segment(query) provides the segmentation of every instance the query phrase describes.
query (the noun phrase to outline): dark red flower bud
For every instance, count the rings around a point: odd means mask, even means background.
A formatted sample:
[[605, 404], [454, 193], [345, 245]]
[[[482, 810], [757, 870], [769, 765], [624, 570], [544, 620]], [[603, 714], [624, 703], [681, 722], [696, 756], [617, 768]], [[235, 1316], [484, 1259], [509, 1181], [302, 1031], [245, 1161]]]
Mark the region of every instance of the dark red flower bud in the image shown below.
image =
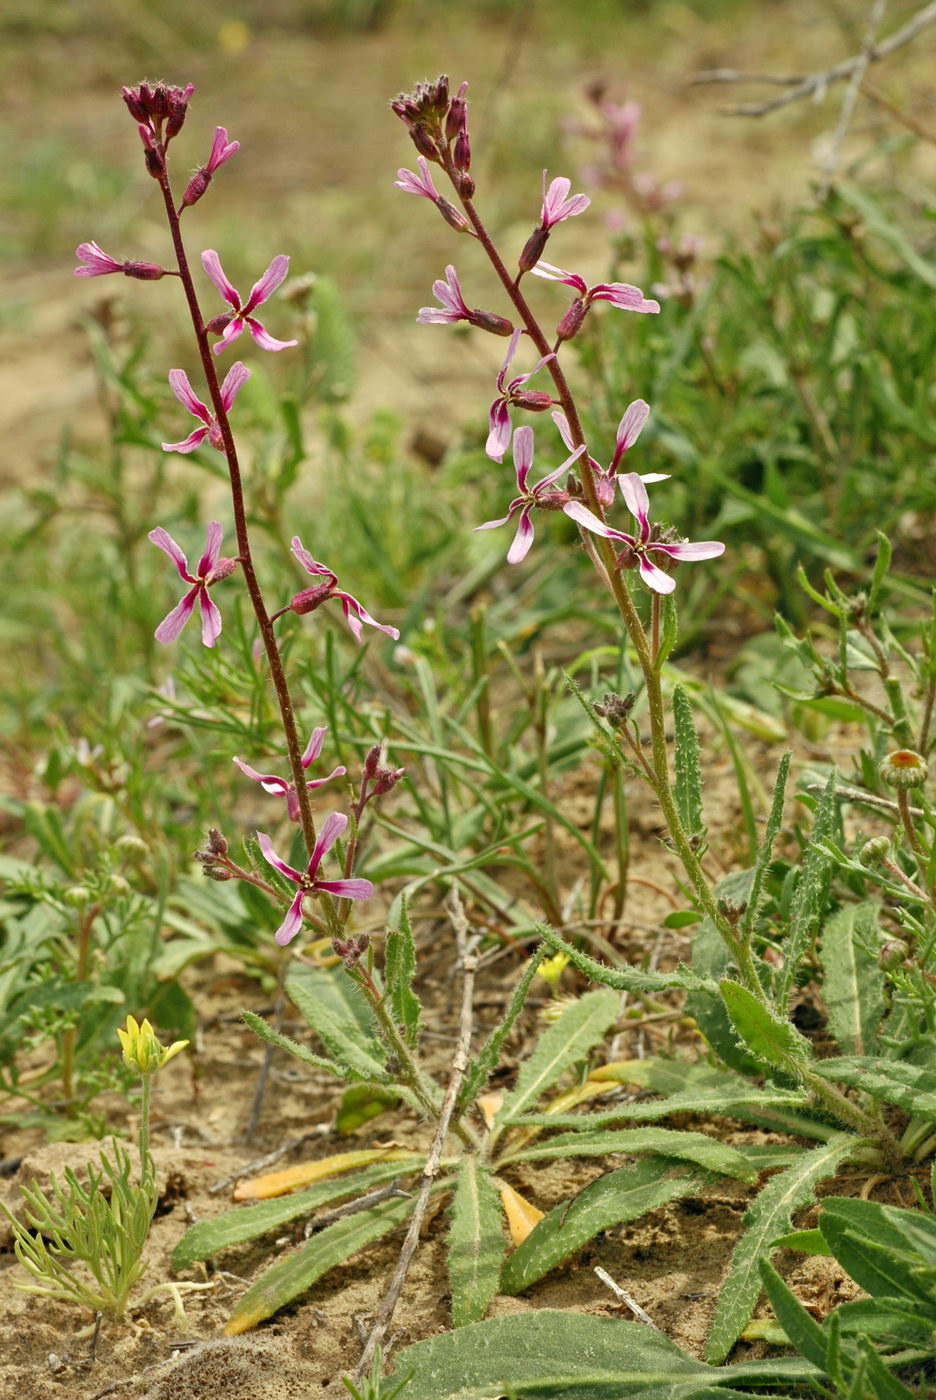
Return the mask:
[[414, 125], [408, 129], [410, 136], [418, 152], [428, 160], [440, 164], [440, 157], [436, 143], [426, 130], [421, 125]]
[[581, 328], [589, 308], [588, 302], [583, 297], [575, 297], [556, 329], [557, 338], [561, 341], [570, 340], [576, 336]]
[[461, 131], [457, 136], [454, 147], [453, 158], [456, 169], [463, 172], [469, 171], [470, 165], [470, 144], [467, 131]]
[[365, 758], [362, 770], [362, 777], [368, 782], [374, 779], [378, 771], [381, 754], [381, 744], [375, 744], [368, 752]]
[[151, 177], [158, 180], [162, 179], [165, 173], [165, 162], [161, 152], [153, 146], [148, 146], [145, 151], [145, 163], [147, 171]]
[[391, 790], [405, 774], [405, 768], [395, 769], [384, 768], [377, 771], [372, 796], [380, 796]]
[[233, 318], [233, 312], [218, 313], [219, 314], [208, 321], [205, 326], [205, 331], [210, 334], [217, 335], [223, 334]]
[[452, 228], [459, 232], [471, 232], [470, 224], [467, 219], [444, 198], [440, 196], [436, 202], [436, 206], [444, 219]]
[[509, 337], [513, 332], [514, 328], [511, 322], [505, 318], [493, 313], [475, 309], [469, 313], [468, 320], [470, 324], [493, 334], [504, 337]]
[[449, 102], [449, 81], [447, 75], [441, 75], [431, 90], [431, 101], [434, 108], [441, 113], [448, 108]]
[[287, 607], [299, 615], [303, 615], [314, 610], [330, 596], [334, 586], [330, 581], [301, 591], [292, 598]]
[[518, 264], [522, 272], [528, 272], [539, 262], [549, 237], [549, 229], [541, 226], [534, 230], [528, 239], [521, 253]]
[[140, 280], [160, 280], [165, 274], [165, 270], [155, 264], [140, 261], [126, 260], [122, 266], [123, 275]]
[[223, 856], [228, 854], [229, 849], [229, 845], [227, 840], [219, 829], [215, 828], [210, 828], [208, 832], [208, 850], [213, 854], [217, 856]]
[[140, 95], [140, 89], [133, 89], [124, 86], [121, 91], [123, 98], [132, 117], [139, 123], [147, 122], [149, 118], [149, 113]]
[[189, 101], [194, 92], [194, 87], [191, 83], [183, 89], [174, 88], [167, 91], [168, 121], [166, 127], [166, 140], [172, 139], [181, 130], [185, 120]]
[[457, 176], [459, 193], [463, 199], [472, 199], [475, 193], [476, 185], [474, 179], [467, 171], [460, 171]]
[[445, 133], [447, 139], [451, 142], [461, 131], [467, 131], [467, 104], [464, 97], [468, 85], [466, 81], [460, 87], [456, 96], [452, 101], [446, 117]]

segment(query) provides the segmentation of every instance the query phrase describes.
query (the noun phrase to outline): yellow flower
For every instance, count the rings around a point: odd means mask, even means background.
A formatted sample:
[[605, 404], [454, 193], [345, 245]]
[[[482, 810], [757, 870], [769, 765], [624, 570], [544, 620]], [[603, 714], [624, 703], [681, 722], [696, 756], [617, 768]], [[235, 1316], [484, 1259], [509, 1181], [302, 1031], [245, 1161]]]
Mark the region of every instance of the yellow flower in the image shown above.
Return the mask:
[[560, 951], [542, 962], [538, 969], [538, 976], [542, 977], [555, 991], [562, 973], [569, 962], [568, 955]]
[[167, 1049], [160, 1044], [151, 1025], [146, 1018], [140, 1025], [131, 1014], [127, 1020], [126, 1028], [118, 1028], [117, 1032], [123, 1051], [123, 1059], [127, 1067], [143, 1075], [152, 1075], [189, 1044], [188, 1040], [176, 1041]]

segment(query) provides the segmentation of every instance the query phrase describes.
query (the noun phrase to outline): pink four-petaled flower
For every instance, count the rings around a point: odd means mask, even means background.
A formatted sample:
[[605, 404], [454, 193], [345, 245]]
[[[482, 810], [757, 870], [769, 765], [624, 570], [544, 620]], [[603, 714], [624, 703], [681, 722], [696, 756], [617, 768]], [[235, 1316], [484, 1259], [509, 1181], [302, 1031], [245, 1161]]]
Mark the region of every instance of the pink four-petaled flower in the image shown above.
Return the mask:
[[[614, 456], [607, 469], [603, 469], [592, 457], [587, 458], [594, 477], [597, 497], [602, 507], [606, 509], [613, 504], [615, 492], [615, 480], [620, 462], [624, 454], [637, 440], [650, 413], [650, 407], [645, 401], [637, 399], [629, 405], [621, 419], [617, 430]], [[573, 450], [573, 442], [567, 418], [562, 411], [556, 410], [551, 415], [567, 448]], [[640, 480], [647, 485], [669, 479], [669, 474], [657, 473], [640, 474]]]
[[580, 501], [572, 500], [562, 507], [564, 512], [586, 529], [611, 540], [620, 542], [628, 548], [623, 552], [625, 564], [637, 565], [643, 582], [655, 592], [663, 594], [672, 593], [676, 581], [655, 564], [650, 556], [654, 554], [678, 561], [692, 561], [719, 557], [724, 553], [725, 544], [715, 541], [670, 543], [653, 537], [653, 528], [648, 520], [649, 500], [644, 483], [637, 474], [629, 473], [618, 477], [622, 494], [631, 513], [638, 522], [639, 532], [637, 537], [614, 529], [603, 522]]
[[[299, 800], [294, 784], [286, 779], [273, 774], [262, 774], [236, 756], [232, 760], [245, 775], [259, 782], [266, 793], [285, 797], [288, 815], [291, 820], [298, 821], [300, 814]], [[302, 768], [308, 768], [313, 761], [318, 758], [322, 749], [327, 727], [318, 727], [313, 730], [308, 744], [301, 758]], [[321, 787], [335, 778], [345, 775], [347, 770], [344, 766], [338, 766], [326, 777], [306, 781], [306, 787], [311, 790]]]
[[301, 615], [314, 610], [330, 597], [336, 597], [340, 600], [346, 621], [356, 641], [361, 642], [362, 624], [366, 623], [382, 631], [395, 640], [399, 639], [399, 631], [395, 627], [378, 623], [353, 596], [338, 587], [338, 576], [325, 565], [317, 561], [304, 547], [299, 537], [295, 535], [291, 542], [291, 550], [307, 572], [323, 580], [319, 585], [295, 595], [288, 606], [293, 611]]
[[541, 214], [541, 226], [546, 232], [559, 222], [581, 213], [590, 206], [591, 200], [586, 194], [580, 194], [570, 197], [571, 180], [564, 177], [557, 177], [546, 187], [546, 171], [543, 170], [543, 196]]
[[454, 265], [447, 265], [445, 280], [439, 279], [433, 283], [433, 293], [441, 303], [440, 307], [425, 307], [418, 310], [417, 321], [421, 324], [440, 324], [455, 323], [463, 320], [470, 321], [473, 314], [464, 301], [459, 280]]
[[589, 286], [581, 276], [540, 260], [531, 270], [534, 274], [546, 279], [561, 282], [575, 289], [587, 307], [594, 301], [607, 301], [618, 308], [644, 313], [660, 313], [660, 304], [655, 300], [646, 298], [638, 287], [627, 283], [596, 284]]
[[348, 816], [332, 812], [323, 825], [304, 874], [290, 866], [276, 854], [269, 836], [258, 831], [257, 836], [260, 848], [266, 860], [283, 875], [297, 885], [297, 892], [275, 936], [276, 943], [284, 947], [300, 932], [303, 922], [302, 903], [306, 896], [322, 891], [328, 892], [338, 898], [365, 900], [373, 895], [373, 883], [361, 878], [330, 880], [319, 880], [317, 873], [322, 860], [348, 825]]
[[420, 195], [429, 199], [434, 203], [438, 203], [440, 197], [434, 183], [425, 157], [419, 155], [417, 161], [420, 171], [418, 176], [406, 168], [402, 168], [397, 171], [398, 178], [394, 183], [396, 187], [404, 191]]
[[518, 528], [507, 555], [507, 563], [514, 564], [521, 562], [529, 551], [534, 539], [534, 528], [531, 517], [534, 508], [561, 509], [569, 499], [567, 491], [551, 489], [556, 481], [585, 451], [584, 444], [574, 449], [568, 458], [533, 487], [527, 485], [533, 458], [534, 434], [530, 426], [516, 428], [513, 437], [513, 455], [519, 495], [510, 503], [507, 514], [500, 519], [486, 522], [476, 527], [476, 531], [496, 528], [507, 523], [519, 512]]
[[[220, 451], [225, 449], [218, 421], [205, 404], [200, 401], [194, 393], [187, 375], [183, 369], [174, 369], [169, 372], [168, 379], [173, 392], [182, 405], [195, 417], [200, 420], [203, 426], [197, 428], [185, 439], [176, 443], [161, 443], [164, 451], [185, 454], [192, 452], [207, 438], [211, 446]], [[240, 362], [236, 362], [228, 372], [221, 387], [221, 397], [225, 412], [230, 412], [238, 393], [243, 385], [251, 377], [251, 371]]]
[[220, 558], [220, 549], [223, 536], [221, 523], [214, 521], [209, 523], [205, 548], [193, 575], [189, 570], [185, 554], [164, 528], [158, 527], [148, 534], [150, 541], [169, 555], [176, 564], [180, 577], [193, 586], [164, 619], [155, 632], [156, 641], [167, 644], [177, 638], [194, 610], [196, 602], [200, 604], [202, 627], [202, 642], [209, 647], [214, 646], [222, 629], [221, 613], [208, 594], [208, 589], [231, 574], [239, 561], [235, 558]]
[[511, 422], [508, 407], [512, 402], [535, 411], [548, 408], [552, 402], [551, 396], [544, 392], [534, 391], [522, 392], [522, 387], [549, 361], [556, 357], [552, 352], [542, 357], [529, 372], [507, 381], [507, 373], [523, 333], [522, 328], [517, 328], [512, 334], [503, 363], [497, 375], [498, 395], [492, 403], [489, 412], [489, 433], [485, 448], [486, 454], [500, 464], [510, 442]]
[[281, 341], [274, 339], [251, 313], [269, 299], [286, 277], [289, 266], [289, 258], [286, 254], [275, 257], [262, 277], [253, 285], [246, 301], [242, 303], [240, 295], [226, 277], [215, 250], [207, 250], [200, 255], [204, 269], [222, 296], [232, 308], [232, 315], [215, 318], [214, 324], [224, 323], [220, 340], [213, 348], [214, 354], [221, 354], [247, 327], [259, 348], [274, 352], [299, 344], [297, 340]]

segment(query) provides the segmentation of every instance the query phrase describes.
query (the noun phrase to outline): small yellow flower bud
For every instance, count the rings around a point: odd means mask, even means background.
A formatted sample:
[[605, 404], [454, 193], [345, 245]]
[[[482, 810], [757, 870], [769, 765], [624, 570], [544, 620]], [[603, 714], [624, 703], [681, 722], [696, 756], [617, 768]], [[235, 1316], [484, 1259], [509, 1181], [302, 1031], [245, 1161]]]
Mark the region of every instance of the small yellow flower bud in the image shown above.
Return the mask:
[[540, 964], [537, 975], [544, 979], [554, 991], [557, 986], [562, 973], [569, 962], [568, 955], [560, 951]]
[[146, 1018], [140, 1025], [131, 1014], [127, 1019], [127, 1028], [118, 1028], [117, 1032], [123, 1051], [123, 1059], [127, 1067], [143, 1075], [154, 1074], [190, 1043], [186, 1040], [174, 1042], [168, 1049], [161, 1045], [151, 1025]]

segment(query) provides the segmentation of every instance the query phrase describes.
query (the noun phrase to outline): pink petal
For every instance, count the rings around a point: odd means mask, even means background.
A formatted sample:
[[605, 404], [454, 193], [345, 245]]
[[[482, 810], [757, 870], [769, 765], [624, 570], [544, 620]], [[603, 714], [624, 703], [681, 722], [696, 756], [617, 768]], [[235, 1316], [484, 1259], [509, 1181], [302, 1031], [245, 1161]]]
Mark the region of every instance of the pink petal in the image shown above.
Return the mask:
[[265, 791], [272, 795], [285, 796], [289, 790], [290, 784], [282, 778], [276, 775], [268, 775], [262, 774], [236, 756], [232, 760], [245, 775], [259, 782]]
[[304, 876], [285, 862], [278, 856], [273, 848], [270, 838], [267, 834], [257, 831], [257, 838], [261, 851], [267, 861], [282, 874], [297, 884], [303, 880]]
[[347, 770], [345, 766], [339, 764], [328, 776], [307, 781], [306, 787], [313, 790], [323, 786], [335, 778], [346, 775]]
[[512, 564], [517, 564], [525, 558], [534, 540], [534, 529], [531, 518], [532, 505], [527, 505], [521, 513], [516, 534], [507, 555], [507, 563]]
[[329, 578], [335, 585], [339, 581], [336, 574], [323, 564], [316, 561], [313, 557], [303, 546], [299, 537], [294, 535], [290, 547], [296, 558], [310, 574]]
[[559, 431], [564, 444], [569, 451], [574, 450], [574, 445], [569, 424], [565, 413], [560, 410], [554, 410], [551, 414], [552, 419]]
[[606, 538], [621, 541], [632, 545], [636, 543], [632, 537], [606, 525], [581, 502], [573, 499], [563, 506], [563, 512], [583, 527]]
[[497, 399], [492, 403], [489, 415], [489, 433], [485, 447], [486, 454], [496, 462], [501, 463], [510, 441], [511, 425], [509, 412], [504, 399]]
[[217, 127], [214, 136], [207, 166], [208, 172], [213, 174], [218, 167], [229, 159], [240, 149], [240, 143], [236, 141], [229, 142], [226, 127]]
[[220, 340], [213, 347], [213, 354], [219, 355], [235, 340], [242, 334], [245, 324], [243, 317], [235, 316], [222, 332]]
[[198, 581], [189, 573], [186, 557], [179, 546], [163, 527], [158, 527], [147, 534], [150, 541], [170, 556], [176, 564], [180, 576], [186, 583], [194, 583]]
[[543, 261], [539, 261], [531, 270], [533, 274], [549, 280], [554, 280], [573, 287], [580, 295], [584, 296], [588, 289], [585, 279], [579, 275], [554, 266]]
[[620, 455], [631, 447], [637, 440], [649, 416], [650, 406], [645, 401], [638, 399], [629, 405], [621, 419], [617, 430], [616, 443], [615, 462], [619, 460]]
[[725, 553], [725, 546], [722, 542], [710, 541], [669, 544], [655, 544], [650, 547], [678, 560], [695, 561], [719, 557]]
[[207, 647], [214, 647], [222, 629], [222, 619], [220, 611], [208, 594], [207, 589], [203, 587], [200, 591], [200, 597], [202, 642]]
[[304, 922], [302, 908], [302, 903], [304, 896], [304, 891], [300, 890], [296, 895], [291, 903], [284, 919], [274, 936], [276, 943], [280, 946], [286, 946], [301, 930]]
[[82, 276], [99, 276], [123, 271], [123, 264], [104, 253], [96, 242], [86, 242], [79, 245], [76, 249], [75, 255], [79, 262], [87, 263], [87, 266], [80, 266], [75, 269], [75, 275]]
[[301, 758], [301, 763], [304, 768], [309, 766], [314, 760], [318, 758], [322, 750], [325, 735], [328, 727], [315, 727], [311, 733], [310, 738]]
[[518, 488], [522, 495], [526, 493], [526, 481], [532, 465], [534, 445], [534, 436], [532, 428], [526, 426], [515, 429], [513, 439], [513, 457], [515, 465]]
[[371, 881], [364, 879], [341, 879], [333, 881], [315, 881], [316, 888], [332, 894], [338, 897], [356, 900], [365, 900], [371, 898], [374, 891], [374, 887]]
[[640, 522], [641, 539], [646, 540], [649, 534], [649, 498], [644, 484], [639, 475], [632, 473], [626, 473], [618, 477], [622, 495], [632, 515]]
[[453, 324], [463, 319], [462, 313], [431, 307], [424, 307], [419, 310], [416, 320], [420, 324]]
[[201, 256], [203, 268], [217, 289], [230, 306], [236, 310], [240, 310], [240, 299], [239, 294], [225, 276], [217, 252], [213, 250], [206, 250]]
[[473, 528], [473, 532], [497, 528], [509, 522], [517, 510], [521, 508], [524, 500], [520, 499], [513, 502], [507, 514], [502, 518], [485, 522]]
[[497, 388], [503, 392], [508, 369], [514, 357], [520, 338], [523, 333], [523, 328], [519, 327], [512, 332], [503, 362], [497, 376]]
[[161, 446], [164, 451], [185, 454], [189, 453], [197, 449], [208, 435], [209, 431], [207, 427], [196, 428], [186, 439], [176, 443], [162, 443]]
[[178, 400], [192, 415], [198, 418], [208, 426], [211, 421], [211, 414], [208, 408], [195, 395], [185, 370], [179, 369], [173, 369], [169, 371], [168, 379], [171, 389]]
[[246, 323], [255, 342], [263, 349], [270, 352], [276, 352], [298, 345], [298, 340], [294, 339], [286, 341], [281, 341], [276, 339], [266, 331], [265, 327], [257, 320], [250, 316], [246, 316]]
[[240, 390], [251, 376], [252, 371], [239, 361], [233, 364], [227, 374], [221, 387], [221, 399], [226, 411], [230, 411]]
[[557, 358], [554, 352], [550, 352], [539, 360], [529, 372], [513, 379], [510, 384], [511, 390], [525, 383], [530, 379], [549, 361]]
[[541, 493], [554, 484], [582, 455], [585, 451], [585, 446], [581, 445], [572, 452], [570, 456], [555, 469], [542, 479], [533, 489], [533, 494], [538, 497]]
[[591, 289], [590, 299], [607, 301], [620, 309], [626, 309], [641, 313], [659, 313], [660, 309], [659, 301], [644, 298], [642, 291], [637, 287], [630, 284], [614, 283], [612, 284], [599, 284]]
[[195, 585], [162, 621], [154, 633], [155, 639], [161, 643], [167, 644], [175, 640], [180, 634], [192, 613], [194, 608], [196, 598], [201, 591], [200, 585]]
[[223, 538], [223, 529], [220, 523], [216, 521], [211, 521], [207, 528], [205, 549], [200, 559], [197, 569], [197, 577], [205, 579], [218, 559]]
[[361, 623], [363, 622], [376, 628], [395, 640], [399, 639], [399, 630], [391, 626], [381, 624], [374, 619], [367, 611], [353, 596], [342, 590], [335, 590], [335, 594], [341, 601], [345, 617], [351, 630], [357, 641], [361, 642]]
[[348, 825], [348, 817], [342, 813], [331, 813], [326, 820], [319, 833], [309, 863], [308, 872], [310, 876], [314, 876], [324, 857], [342, 834]]
[[642, 553], [639, 560], [639, 569], [641, 577], [648, 587], [661, 594], [668, 594], [673, 592], [675, 588], [675, 579], [661, 570], [655, 565]]
[[266, 301], [277, 289], [281, 285], [288, 273], [289, 265], [289, 255], [276, 255], [260, 279], [253, 285], [243, 310], [248, 313]]

